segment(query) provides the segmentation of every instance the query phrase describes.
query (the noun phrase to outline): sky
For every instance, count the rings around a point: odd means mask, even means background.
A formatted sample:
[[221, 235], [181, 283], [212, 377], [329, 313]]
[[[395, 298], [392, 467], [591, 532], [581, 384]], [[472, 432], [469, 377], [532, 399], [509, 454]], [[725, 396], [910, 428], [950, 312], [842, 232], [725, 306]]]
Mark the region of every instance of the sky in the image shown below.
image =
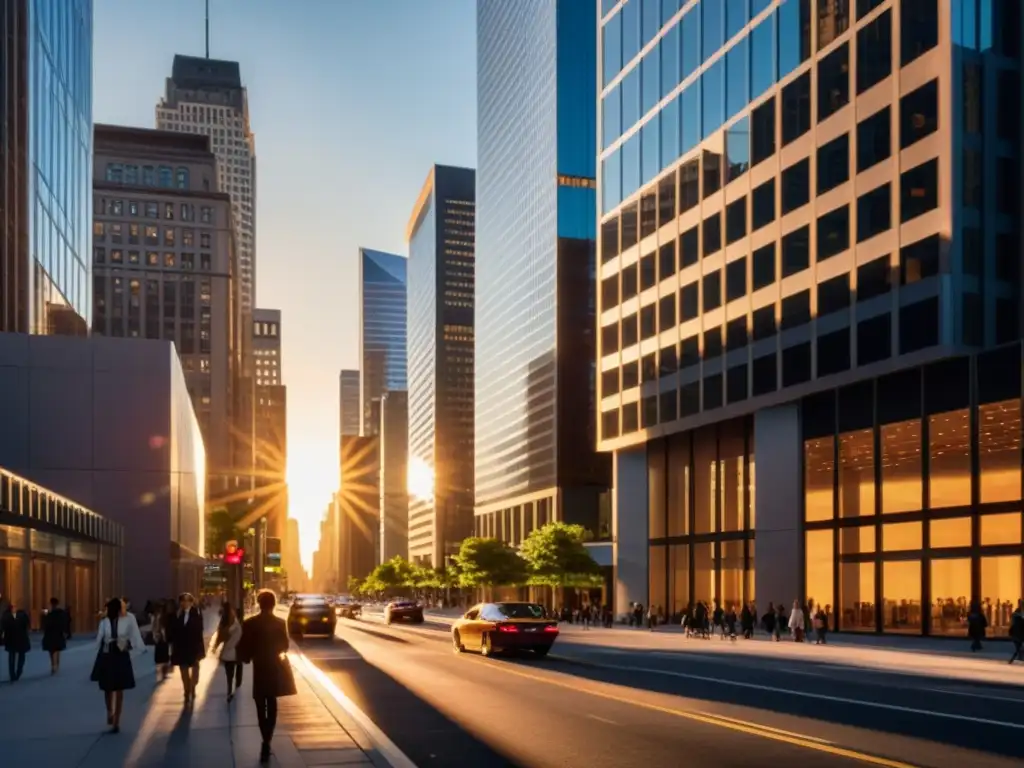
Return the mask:
[[[290, 515], [300, 522], [302, 559], [308, 571], [319, 537], [319, 523], [338, 484], [339, 370], [358, 367], [358, 248], [362, 246], [408, 255], [404, 235], [407, 220], [432, 163], [476, 166], [475, 0], [210, 0], [210, 56], [240, 62], [257, 152], [256, 259], [257, 306], [282, 310], [283, 376], [288, 389], [288, 470]], [[204, 55], [204, 0], [94, 0], [94, 121], [151, 128], [175, 53]]]

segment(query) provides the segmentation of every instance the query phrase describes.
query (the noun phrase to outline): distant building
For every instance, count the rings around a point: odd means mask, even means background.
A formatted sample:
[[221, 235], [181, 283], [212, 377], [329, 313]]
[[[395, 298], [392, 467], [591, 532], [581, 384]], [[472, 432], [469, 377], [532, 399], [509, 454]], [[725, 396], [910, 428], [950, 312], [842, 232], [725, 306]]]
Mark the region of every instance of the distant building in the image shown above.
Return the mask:
[[289, 517], [286, 522], [285, 533], [282, 544], [282, 566], [285, 572], [287, 590], [292, 591], [306, 591], [306, 574], [301, 561], [301, 544], [299, 523], [295, 518]]
[[360, 372], [356, 370], [341, 370], [340, 375], [340, 399], [339, 403], [340, 425], [340, 436], [358, 436], [361, 432], [362, 413], [360, 403]]
[[408, 557], [408, 495], [407, 488], [408, 466], [408, 397], [405, 391], [391, 391], [385, 393], [381, 402], [381, 423], [379, 432], [380, 496], [379, 561], [384, 562], [396, 556]]
[[88, 200], [92, 185], [93, 43], [93, 0], [54, 3], [6, 0], [0, 13], [0, 331], [40, 334], [87, 335], [91, 323], [92, 303], [90, 295], [91, 248]]
[[362, 416], [360, 435], [375, 435], [380, 425], [380, 402], [384, 392], [392, 390], [405, 390], [407, 386], [406, 343], [407, 328], [406, 313], [406, 278], [407, 258], [398, 255], [360, 248], [360, 393]]
[[253, 313], [251, 350], [253, 362], [254, 388], [254, 426], [256, 486], [274, 486], [280, 491], [273, 494], [273, 507], [267, 510], [267, 536], [282, 537], [288, 512], [286, 489], [282, 486], [286, 481], [287, 459], [287, 389], [282, 382], [282, 330], [280, 310], [255, 308]]
[[418, 479], [409, 489], [409, 556], [416, 561], [440, 568], [458, 550], [463, 539], [473, 534], [474, 475], [471, 457], [474, 451], [474, 259], [475, 183], [473, 169], [435, 165], [430, 171], [410, 217], [407, 232], [409, 247], [408, 297], [409, 357], [409, 477]]
[[364, 579], [379, 562], [380, 496], [379, 437], [343, 436], [341, 445], [340, 489], [335, 497], [334, 511], [336, 522], [338, 588], [346, 591], [349, 577]]

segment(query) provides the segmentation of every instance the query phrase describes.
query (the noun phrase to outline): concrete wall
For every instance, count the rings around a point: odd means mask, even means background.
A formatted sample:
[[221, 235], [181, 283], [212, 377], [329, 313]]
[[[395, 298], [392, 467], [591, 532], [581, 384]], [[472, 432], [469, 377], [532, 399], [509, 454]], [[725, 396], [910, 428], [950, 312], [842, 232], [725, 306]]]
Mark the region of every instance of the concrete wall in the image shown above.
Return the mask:
[[754, 459], [756, 463], [755, 525], [756, 537], [755, 590], [759, 607], [782, 600], [788, 609], [794, 599], [800, 598], [802, 550], [800, 517], [802, 508], [802, 447], [799, 402], [756, 411], [754, 428]]
[[83, 338], [0, 334], [0, 422], [4, 428], [0, 446], [0, 464], [125, 525], [124, 588], [133, 601], [171, 595], [179, 582], [171, 575], [179, 569], [172, 561], [172, 552], [185, 551], [190, 559], [203, 553], [205, 452], [174, 348], [170, 342], [137, 339]]
[[612, 520], [613, 538], [614, 596], [613, 609], [617, 615], [627, 611], [631, 602], [640, 602], [647, 608], [649, 585], [648, 559], [649, 551], [648, 473], [646, 446], [615, 452], [613, 463], [613, 501]]

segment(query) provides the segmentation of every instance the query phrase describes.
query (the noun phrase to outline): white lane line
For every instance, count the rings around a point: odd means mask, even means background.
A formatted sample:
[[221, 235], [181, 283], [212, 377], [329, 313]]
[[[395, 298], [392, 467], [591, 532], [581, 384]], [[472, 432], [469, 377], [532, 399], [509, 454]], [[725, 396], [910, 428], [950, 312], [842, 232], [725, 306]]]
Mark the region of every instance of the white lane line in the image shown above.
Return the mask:
[[597, 665], [618, 671], [641, 673], [688, 679], [723, 686], [728, 686], [769, 692], [777, 694], [855, 705], [886, 710], [1007, 728], [1024, 731], [1024, 723], [1015, 723], [999, 721], [959, 714], [938, 712], [911, 707], [867, 701], [838, 696], [829, 695], [730, 680], [665, 670], [661, 670], [641, 667]]
[[608, 724], [613, 725], [619, 725], [615, 721], [608, 719], [592, 714], [587, 714], [587, 718], [588, 717], [597, 721]]
[[1012, 703], [1020, 705], [1024, 705], [1024, 698], [975, 693], [942, 688], [922, 688], [921, 690], [932, 692], [942, 693], [948, 695], [955, 695], [988, 700]]
[[313, 678], [363, 730], [375, 748], [392, 768], [418, 768], [352, 700], [343, 693], [325, 673], [313, 664], [311, 660], [301, 653], [289, 653], [289, 660], [303, 672]]

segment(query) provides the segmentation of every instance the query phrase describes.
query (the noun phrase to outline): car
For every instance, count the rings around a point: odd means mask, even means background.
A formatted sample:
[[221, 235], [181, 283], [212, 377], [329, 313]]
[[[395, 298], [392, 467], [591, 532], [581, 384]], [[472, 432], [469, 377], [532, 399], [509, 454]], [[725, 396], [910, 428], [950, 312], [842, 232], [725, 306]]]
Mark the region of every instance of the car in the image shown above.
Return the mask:
[[418, 603], [410, 600], [393, 600], [388, 602], [384, 609], [384, 618], [386, 624], [405, 621], [420, 624], [424, 622], [423, 606]]
[[548, 654], [559, 634], [557, 622], [549, 617], [542, 605], [524, 602], [478, 603], [452, 624], [451, 634], [454, 652], [477, 651], [484, 656], [507, 651], [527, 650], [541, 658]]
[[362, 605], [348, 595], [339, 595], [335, 600], [335, 612], [337, 616], [345, 618], [355, 619], [361, 617]]
[[330, 637], [334, 635], [337, 623], [337, 619], [334, 610], [323, 595], [298, 595], [294, 599], [289, 609], [287, 621], [289, 635], [298, 638], [308, 635], [324, 635]]

